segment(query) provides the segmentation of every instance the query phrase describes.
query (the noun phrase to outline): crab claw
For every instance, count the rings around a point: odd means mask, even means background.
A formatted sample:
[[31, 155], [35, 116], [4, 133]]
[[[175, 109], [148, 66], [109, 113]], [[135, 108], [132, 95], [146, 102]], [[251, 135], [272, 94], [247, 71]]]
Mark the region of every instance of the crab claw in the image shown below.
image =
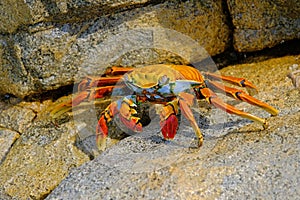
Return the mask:
[[142, 125], [139, 120], [141, 119], [132, 115], [137, 114], [137, 112], [135, 109], [136, 105], [132, 100], [125, 97], [122, 101], [120, 109], [120, 113], [119, 117], [122, 123], [131, 130], [135, 132], [141, 132], [142, 130]]
[[160, 121], [161, 130], [164, 138], [165, 139], [173, 139], [175, 136], [177, 131], [178, 125], [178, 120], [176, 116], [177, 112], [178, 114], [178, 110], [177, 99], [175, 103], [175, 101], [173, 101], [164, 106], [160, 112], [161, 123]]
[[125, 118], [120, 115], [120, 119], [121, 121], [126, 127], [135, 132], [141, 132], [142, 130], [142, 125], [139, 121], [139, 118], [138, 117], [134, 117], [132, 116], [128, 119]]
[[169, 116], [165, 121], [161, 122], [160, 121], [160, 125], [162, 128], [161, 130], [164, 138], [167, 139], [173, 139], [175, 136], [177, 131], [178, 125], [178, 120], [176, 116], [174, 115], [176, 114], [173, 114]]
[[105, 150], [106, 146], [106, 139], [108, 135], [108, 128], [107, 123], [108, 123], [117, 115], [118, 115], [120, 120], [126, 127], [135, 132], [141, 132], [142, 130], [142, 125], [139, 121], [139, 118], [131, 115], [136, 114], [136, 110], [133, 108], [136, 106], [132, 100], [130, 99], [125, 98], [121, 101], [116, 101], [111, 103], [101, 114], [96, 130], [96, 143], [98, 147], [99, 150]]

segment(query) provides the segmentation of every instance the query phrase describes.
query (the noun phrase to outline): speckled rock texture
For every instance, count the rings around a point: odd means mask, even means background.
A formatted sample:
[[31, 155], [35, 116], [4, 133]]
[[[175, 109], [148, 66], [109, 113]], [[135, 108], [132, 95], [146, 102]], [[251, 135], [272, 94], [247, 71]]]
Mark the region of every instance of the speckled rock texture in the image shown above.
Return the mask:
[[112, 0], [114, 1], [92, 0], [85, 1], [79, 0], [63, 0], [65, 1], [56, 0], [49, 2], [41, 0], [30, 1], [14, 0], [3, 0], [0, 7], [1, 14], [0, 17], [1, 24], [0, 25], [0, 32], [5, 33], [11, 33], [16, 32], [18, 28], [24, 28], [28, 25], [36, 24], [40, 22], [46, 22], [53, 21], [65, 23], [71, 21], [77, 21], [90, 18], [95, 18], [95, 16], [98, 16], [100, 11], [102, 15], [108, 13], [112, 11], [119, 11], [128, 9], [134, 7], [141, 6], [147, 3], [151, 3], [153, 1], [141, 0], [135, 0], [131, 1], [125, 0]]
[[[46, 91], [53, 90], [65, 85], [70, 85], [75, 81], [87, 75], [101, 74], [106, 67], [113, 64], [132, 65], [147, 63], [171, 62], [176, 62], [174, 52], [169, 52], [165, 46], [177, 40], [176, 35], [168, 35], [169, 28], [191, 38], [208, 51], [209, 55], [215, 55], [224, 51], [228, 45], [229, 29], [223, 10], [222, 1], [218, 1], [208, 1], [204, 3], [196, 1], [170, 1], [158, 4], [151, 3], [141, 8], [142, 1], [127, 2], [109, 1], [94, 1], [90, 3], [78, 1], [66, 2], [54, 1], [50, 4], [46, 4], [39, 1], [31, 2], [27, 4], [34, 23], [27, 25], [26, 29], [7, 34], [0, 35], [0, 92], [11, 94], [21, 98]], [[166, 36], [154, 38], [155, 33], [143, 29], [150, 28], [164, 28]], [[119, 10], [114, 7], [128, 8], [127, 10]], [[71, 20], [67, 19], [73, 16], [75, 18]]]
[[[291, 66], [300, 62], [300, 56], [289, 56], [279, 58], [238, 65], [230, 66], [221, 70], [222, 74], [244, 77], [254, 82], [260, 89], [260, 93], [255, 96], [276, 107], [280, 112], [279, 116], [271, 117], [260, 109], [245, 103], [234, 104], [234, 101], [228, 100], [240, 109], [244, 109], [256, 115], [268, 117], [269, 128], [265, 130], [259, 125], [232, 115], [223, 115], [223, 121], [216, 117], [199, 118], [199, 122], [205, 137], [204, 145], [200, 150], [188, 148], [196, 146], [193, 140], [194, 134], [188, 124], [183, 125], [173, 142], [163, 142], [160, 133], [153, 133], [154, 128], [150, 131], [126, 138], [93, 160], [72, 171], [68, 176], [46, 199], [241, 199], [248, 198], [271, 199], [275, 198], [282, 199], [287, 196], [291, 199], [298, 199], [300, 192], [298, 185], [300, 181], [299, 171], [300, 139], [299, 135], [300, 125], [300, 111], [299, 90], [294, 87], [287, 75]], [[222, 115], [222, 111], [212, 111]]]
[[72, 99], [71, 95], [56, 100], [56, 96], [68, 95], [73, 85], [87, 75], [101, 75], [106, 67], [114, 65], [138, 67], [157, 63], [193, 64], [199, 61], [207, 64], [207, 56], [220, 54], [228, 49], [244, 52], [254, 51], [273, 46], [287, 40], [299, 38], [299, 1], [254, 1], [250, 4], [244, 1], [177, 1], [77, 0], [26, 0], [3, 0], [0, 5], [0, 199], [133, 199], [287, 199], [299, 199], [300, 121], [299, 79], [300, 54], [286, 50], [289, 56], [248, 57], [244, 54], [244, 64], [231, 65], [221, 70], [222, 74], [246, 78], [254, 83], [260, 90], [256, 97], [279, 109], [279, 115], [272, 117], [261, 109], [245, 103], [237, 102], [223, 95], [219, 95], [229, 103], [256, 115], [268, 119], [269, 128], [264, 129], [259, 125], [211, 107], [199, 100], [199, 108], [193, 108], [198, 123], [205, 137], [204, 146], [196, 150], [195, 134], [189, 124], [182, 118], [178, 133], [174, 141], [164, 141], [159, 130], [159, 123], [152, 123], [139, 135], [124, 136], [114, 124], [110, 125], [110, 134], [107, 150], [102, 153], [95, 148], [95, 129], [99, 114], [111, 99], [83, 103], [69, 112], [55, 118], [48, 115], [55, 104], [66, 99]]
[[[15, 103], [4, 107], [1, 101], [1, 118], [0, 142], [1, 146], [0, 181], [0, 199], [130, 199], [134, 198], [153, 199], [240, 199], [245, 197], [266, 199], [283, 198], [288, 195], [290, 199], [297, 199], [300, 191], [297, 186], [300, 181], [299, 172], [299, 123], [300, 111], [299, 90], [287, 76], [294, 68], [300, 64], [300, 55], [262, 60], [250, 60], [249, 63], [230, 66], [221, 70], [221, 74], [244, 77], [256, 84], [260, 90], [256, 97], [276, 107], [280, 112], [278, 116], [272, 117], [262, 110], [246, 103], [238, 103], [229, 98], [221, 96], [230, 103], [255, 115], [268, 118], [269, 127], [265, 130], [259, 125], [233, 115], [229, 115], [216, 109], [209, 109], [205, 102], [199, 102], [203, 111], [195, 115], [205, 137], [204, 145], [199, 149], [193, 149], [196, 145], [195, 136], [189, 124], [182, 120], [178, 133], [174, 141], [167, 142], [163, 140], [157, 123], [146, 129], [143, 134], [130, 136], [111, 146], [104, 152], [91, 161], [92, 152], [95, 144], [95, 137], [83, 144], [80, 137], [83, 125], [88, 126], [94, 131], [96, 126], [86, 114], [87, 119], [80, 121], [74, 119], [77, 114], [62, 116], [60, 120], [49, 119], [49, 111], [52, 105], [51, 101], [37, 102], [25, 102], [11, 101]], [[77, 112], [88, 107], [82, 106]]]
[[252, 1], [234, 0], [228, 0], [227, 2], [234, 28], [233, 35], [234, 46], [237, 51], [242, 52], [248, 52], [260, 50], [268, 47], [272, 47], [285, 41], [293, 39], [300, 38], [300, 0], [294, 0], [287, 1], [277, 0], [276, 1], [270, 0], [262, 1], [256, 0]]
[[[72, 123], [67, 123], [61, 127], [57, 127], [49, 122], [36, 121], [25, 131], [21, 135], [20, 139], [17, 140], [9, 150], [0, 166], [0, 178], [1, 189], [5, 194], [18, 199], [43, 199], [66, 177], [69, 171], [81, 165], [89, 160], [88, 156], [79, 150], [74, 145], [76, 136], [76, 132]], [[15, 134], [14, 132], [10, 133], [6, 133], [11, 135], [6, 138], [12, 138]]]

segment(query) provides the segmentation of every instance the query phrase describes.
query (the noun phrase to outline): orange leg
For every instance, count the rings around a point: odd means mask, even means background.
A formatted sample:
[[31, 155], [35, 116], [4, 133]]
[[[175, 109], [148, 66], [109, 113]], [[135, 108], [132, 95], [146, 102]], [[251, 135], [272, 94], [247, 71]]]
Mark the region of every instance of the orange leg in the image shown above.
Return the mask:
[[122, 76], [110, 77], [94, 77], [88, 76], [90, 77], [87, 77], [78, 84], [78, 91], [83, 91], [91, 88], [105, 86], [109, 86], [114, 85], [120, 80]]
[[278, 114], [278, 110], [277, 110], [271, 106], [251, 96], [244, 92], [244, 91], [229, 87], [223, 85], [217, 82], [211, 81], [207, 81], [206, 83], [208, 88], [219, 91], [223, 91], [229, 96], [234, 98], [238, 100], [244, 101], [248, 103], [259, 107], [265, 110], [271, 114], [272, 115], [276, 115]]
[[181, 92], [179, 95], [180, 99], [181, 98], [179, 102], [180, 108], [185, 117], [188, 119], [198, 139], [198, 147], [202, 146], [203, 142], [203, 136], [191, 110], [190, 107], [192, 106], [193, 102], [193, 98], [194, 96], [190, 94]]
[[126, 67], [120, 67], [112, 66], [114, 67], [110, 67], [106, 69], [105, 74], [105, 75], [110, 76], [123, 75], [128, 72], [132, 71], [135, 68], [130, 67], [124, 68]]
[[259, 123], [263, 125], [265, 129], [267, 127], [267, 123], [265, 119], [258, 117], [246, 112], [240, 110], [231, 105], [228, 104], [224, 102], [212, 91], [208, 88], [204, 88], [200, 90], [202, 95], [203, 95], [208, 102], [216, 107], [221, 109], [227, 112], [228, 113], [237, 115], [251, 120]]
[[243, 78], [239, 78], [230, 76], [225, 76], [216, 74], [214, 73], [206, 72], [202, 74], [208, 79], [220, 81], [222, 80], [227, 82], [241, 87], [245, 87], [250, 88], [256, 90], [257, 90], [256, 86], [250, 82]]

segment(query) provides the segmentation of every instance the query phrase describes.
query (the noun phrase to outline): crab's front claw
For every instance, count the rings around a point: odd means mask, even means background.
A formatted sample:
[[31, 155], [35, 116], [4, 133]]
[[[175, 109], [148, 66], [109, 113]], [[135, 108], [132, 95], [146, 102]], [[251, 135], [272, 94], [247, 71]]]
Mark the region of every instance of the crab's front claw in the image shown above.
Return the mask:
[[165, 120], [160, 122], [160, 126], [163, 128], [161, 129], [164, 139], [174, 139], [175, 136], [177, 131], [178, 125], [178, 121], [177, 117], [173, 114], [171, 115]]
[[121, 121], [126, 127], [135, 132], [141, 132], [142, 130], [142, 125], [140, 122], [140, 118], [134, 116], [132, 115], [137, 114], [136, 110], [135, 109], [136, 105], [132, 100], [125, 97], [122, 101], [120, 109], [120, 113], [119, 117]]
[[136, 110], [134, 109], [135, 105], [132, 100], [125, 98], [121, 101], [116, 101], [111, 103], [101, 114], [96, 130], [96, 142], [99, 150], [105, 150], [106, 146], [106, 141], [108, 134], [108, 128], [107, 124], [112, 120], [114, 116], [118, 115], [121, 122], [129, 129], [135, 132], [141, 132], [142, 130], [142, 125], [139, 121], [138, 117], [131, 116], [136, 113]]
[[178, 112], [177, 99], [175, 103], [175, 101], [173, 101], [169, 103], [165, 106], [162, 109], [160, 113], [160, 119], [161, 119], [160, 123], [161, 129], [164, 139], [173, 139], [175, 136], [177, 131], [178, 125], [178, 120], [176, 116], [176, 115]]
[[105, 150], [106, 144], [106, 139], [108, 135], [108, 128], [107, 123], [109, 123], [112, 119], [114, 115], [118, 113], [117, 104], [116, 102], [112, 102], [101, 114], [96, 128], [96, 143], [98, 147], [99, 150]]

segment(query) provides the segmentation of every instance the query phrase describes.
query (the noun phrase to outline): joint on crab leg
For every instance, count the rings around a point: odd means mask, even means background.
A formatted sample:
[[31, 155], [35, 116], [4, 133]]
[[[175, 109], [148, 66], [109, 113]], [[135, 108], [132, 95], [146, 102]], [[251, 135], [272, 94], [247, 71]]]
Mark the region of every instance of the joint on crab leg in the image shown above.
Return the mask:
[[106, 145], [106, 139], [108, 135], [108, 128], [107, 124], [111, 121], [114, 116], [118, 114], [121, 122], [127, 127], [131, 130], [135, 132], [141, 132], [142, 130], [142, 125], [139, 120], [140, 120], [138, 117], [132, 116], [137, 113], [135, 109], [133, 108], [136, 106], [132, 99], [133, 98], [129, 98], [125, 97], [121, 100], [117, 101], [111, 103], [101, 114], [96, 131], [96, 141], [97, 145], [100, 150], [104, 150]]
[[202, 88], [201, 91], [202, 95], [205, 96], [205, 97], [208, 102], [216, 107], [221, 109], [230, 114], [234, 114], [251, 120], [259, 123], [263, 125], [264, 128], [267, 128], [267, 121], [264, 119], [253, 115], [242, 111], [224, 102], [213, 92], [210, 89], [206, 88]]
[[234, 77], [230, 76], [226, 76], [220, 75], [213, 73], [207, 72], [202, 74], [209, 79], [218, 80], [218, 81], [222, 80], [235, 85], [242, 87], [246, 87], [251, 88], [255, 90], [257, 90], [256, 86], [250, 82], [243, 78]]
[[215, 89], [219, 91], [224, 91], [227, 95], [236, 99], [239, 100], [249, 103], [249, 104], [257, 106], [265, 110], [274, 116], [278, 114], [279, 111], [271, 106], [251, 96], [244, 92], [244, 91], [222, 85], [222, 84], [212, 81], [207, 81], [207, 86], [210, 88]]

